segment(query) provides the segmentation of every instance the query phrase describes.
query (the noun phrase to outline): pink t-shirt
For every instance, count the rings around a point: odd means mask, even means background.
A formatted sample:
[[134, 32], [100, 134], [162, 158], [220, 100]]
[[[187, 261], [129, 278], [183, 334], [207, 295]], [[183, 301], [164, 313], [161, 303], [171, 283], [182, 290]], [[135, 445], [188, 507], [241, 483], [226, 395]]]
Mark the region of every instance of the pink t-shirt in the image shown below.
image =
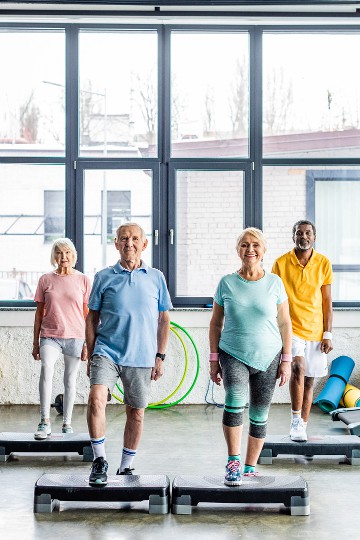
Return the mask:
[[83, 312], [83, 305], [88, 303], [91, 287], [89, 278], [75, 269], [74, 273], [69, 275], [60, 275], [55, 272], [46, 273], [40, 278], [34, 298], [35, 302], [45, 302], [45, 312], [41, 326], [41, 337], [56, 337], [65, 339], [74, 338], [84, 339], [85, 335], [85, 322]]

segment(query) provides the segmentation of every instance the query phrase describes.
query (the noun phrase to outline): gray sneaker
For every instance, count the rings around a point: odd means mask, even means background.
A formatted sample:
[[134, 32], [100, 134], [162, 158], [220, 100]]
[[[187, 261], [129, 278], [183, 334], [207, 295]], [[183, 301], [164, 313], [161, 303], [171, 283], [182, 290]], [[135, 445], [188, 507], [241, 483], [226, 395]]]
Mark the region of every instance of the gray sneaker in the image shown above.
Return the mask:
[[37, 430], [34, 435], [34, 439], [37, 440], [44, 440], [49, 436], [51, 435], [51, 425], [42, 420], [41, 420], [38, 426]]
[[73, 429], [71, 425], [69, 424], [64, 424], [62, 427], [62, 433], [73, 433]]

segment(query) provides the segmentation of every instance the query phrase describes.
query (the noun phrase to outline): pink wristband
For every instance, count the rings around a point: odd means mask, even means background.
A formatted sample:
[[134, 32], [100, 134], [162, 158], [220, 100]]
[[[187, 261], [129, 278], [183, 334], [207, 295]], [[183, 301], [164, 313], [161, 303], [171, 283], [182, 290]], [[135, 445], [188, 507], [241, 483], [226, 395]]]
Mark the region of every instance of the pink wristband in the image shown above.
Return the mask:
[[281, 356], [281, 362], [292, 362], [292, 354], [288, 353], [282, 353]]
[[215, 362], [219, 361], [219, 353], [210, 353], [209, 356], [209, 361], [211, 362]]

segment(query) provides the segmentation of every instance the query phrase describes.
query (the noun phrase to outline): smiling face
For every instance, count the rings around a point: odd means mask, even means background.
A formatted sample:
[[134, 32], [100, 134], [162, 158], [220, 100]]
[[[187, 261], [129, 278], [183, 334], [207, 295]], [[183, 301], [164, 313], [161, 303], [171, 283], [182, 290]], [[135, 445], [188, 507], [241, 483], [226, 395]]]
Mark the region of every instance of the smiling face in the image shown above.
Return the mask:
[[311, 250], [314, 245], [316, 237], [311, 224], [302, 224], [297, 226], [293, 237], [294, 242], [297, 250], [304, 251]]
[[140, 264], [142, 251], [145, 249], [148, 243], [147, 239], [142, 239], [141, 229], [135, 225], [125, 226], [121, 227], [119, 231], [118, 236], [115, 240], [115, 248], [119, 251], [120, 257], [120, 262], [129, 262], [133, 263]]
[[57, 265], [58, 269], [68, 270], [73, 267], [74, 259], [74, 255], [72, 251], [69, 246], [65, 245], [60, 245], [55, 248], [54, 255], [55, 261]]
[[254, 236], [248, 233], [246, 233], [241, 240], [238, 247], [238, 254], [244, 266], [253, 268], [260, 265], [266, 250], [264, 245]]

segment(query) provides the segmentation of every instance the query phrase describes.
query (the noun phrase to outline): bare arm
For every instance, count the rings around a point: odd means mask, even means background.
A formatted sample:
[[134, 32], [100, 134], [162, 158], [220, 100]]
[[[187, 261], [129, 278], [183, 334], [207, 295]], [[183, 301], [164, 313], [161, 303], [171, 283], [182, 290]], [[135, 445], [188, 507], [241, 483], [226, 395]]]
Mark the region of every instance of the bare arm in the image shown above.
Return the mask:
[[100, 312], [89, 309], [89, 312], [86, 319], [85, 335], [88, 355], [88, 361], [89, 363], [94, 350], [96, 338], [96, 332], [97, 328], [100, 318]]
[[[170, 315], [168, 311], [160, 311], [159, 313], [157, 335], [157, 352], [163, 354], [165, 353], [169, 335], [170, 319]], [[164, 371], [164, 362], [159, 358], [155, 358], [155, 365], [152, 370], [151, 375], [151, 379], [156, 381], [163, 375]]]
[[[332, 332], [332, 324], [333, 314], [332, 307], [331, 284], [321, 286], [322, 298], [323, 317], [323, 321], [324, 331]], [[322, 339], [321, 346], [321, 350], [327, 354], [333, 349], [332, 340], [328, 339]]]
[[45, 311], [45, 302], [37, 302], [37, 306], [35, 314], [34, 327], [33, 348], [32, 355], [35, 360], [40, 360], [40, 351], [39, 342], [41, 326]]
[[[213, 308], [212, 317], [210, 322], [209, 333], [209, 338], [210, 352], [214, 353], [218, 353], [219, 343], [224, 322], [224, 308], [218, 304], [214, 300], [213, 304]], [[210, 364], [210, 379], [218, 385], [222, 384], [221, 383], [221, 377], [222, 379], [221, 369], [219, 361], [211, 361]]]
[[[291, 354], [292, 344], [292, 326], [290, 317], [289, 312], [289, 307], [287, 299], [286, 301], [278, 305], [277, 310], [277, 318], [278, 324], [283, 346], [282, 351], [283, 354]], [[291, 374], [291, 362], [287, 361], [282, 361], [279, 366], [277, 378], [280, 378], [279, 386], [283, 386], [290, 378]]]

